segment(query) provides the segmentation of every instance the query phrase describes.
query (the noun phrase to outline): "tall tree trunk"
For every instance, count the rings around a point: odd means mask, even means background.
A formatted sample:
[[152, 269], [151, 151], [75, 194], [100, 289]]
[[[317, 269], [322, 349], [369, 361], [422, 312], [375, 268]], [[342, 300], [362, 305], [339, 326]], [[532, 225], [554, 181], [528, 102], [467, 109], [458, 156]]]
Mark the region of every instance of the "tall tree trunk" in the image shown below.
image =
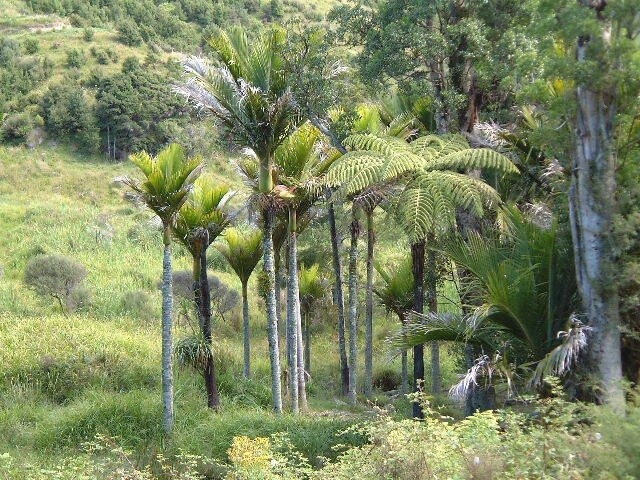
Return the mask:
[[[414, 280], [414, 296], [413, 311], [419, 314], [423, 314], [424, 304], [424, 276], [425, 254], [425, 242], [421, 241], [411, 246], [412, 264], [412, 269]], [[414, 387], [415, 391], [419, 391], [424, 383], [424, 349], [423, 345], [417, 345], [413, 347], [414, 366], [413, 364], [414, 382]], [[425, 418], [421, 406], [418, 402], [413, 402], [413, 418]]]
[[[615, 270], [615, 241], [612, 235], [614, 214], [616, 210], [616, 197], [614, 129], [616, 92], [613, 87], [602, 86], [598, 89], [591, 89], [589, 85], [582, 84], [577, 86], [577, 99], [576, 152], [573, 160], [572, 179], [569, 195], [570, 216], [577, 282], [584, 310], [593, 329], [588, 340], [588, 354], [591, 369], [596, 373], [601, 386], [598, 400], [610, 405], [617, 412], [624, 413], [625, 404], [622, 382], [619, 300], [616, 282], [611, 280]], [[578, 61], [582, 63], [588, 61], [589, 37], [581, 37], [578, 42]], [[607, 26], [603, 26], [603, 36], [607, 42]]]
[[348, 395], [349, 379], [349, 370], [346, 350], [345, 329], [345, 319], [341, 264], [336, 224], [334, 207], [332, 202], [329, 202], [328, 209], [328, 213], [332, 251], [332, 257], [335, 282], [334, 287], [335, 301], [338, 312], [338, 346], [340, 362], [342, 391], [343, 395]]
[[163, 237], [164, 243], [163, 272], [162, 283], [162, 390], [163, 412], [163, 426], [165, 434], [170, 435], [173, 429], [174, 417], [173, 394], [173, 378], [172, 351], [173, 347], [172, 334], [172, 311], [173, 307], [172, 276], [171, 245], [170, 227], [165, 224]]
[[273, 241], [274, 213], [271, 207], [266, 207], [263, 213], [264, 220], [263, 245], [263, 262], [267, 280], [267, 296], [266, 300], [267, 314], [268, 340], [269, 346], [272, 387], [273, 408], [276, 413], [282, 413], [281, 372], [279, 352], [278, 323], [276, 308], [275, 279], [274, 250]]
[[308, 411], [308, 405], [306, 391], [306, 378], [304, 354], [303, 335], [301, 322], [302, 323], [300, 311], [300, 304], [298, 296], [297, 307], [297, 326], [296, 330], [297, 338], [298, 383], [298, 389], [300, 409], [303, 411]]
[[310, 323], [309, 314], [305, 313], [303, 318], [304, 328], [304, 349], [305, 369], [308, 374], [312, 373], [311, 372], [311, 359], [310, 354], [311, 350]]
[[[407, 350], [403, 349], [401, 355], [401, 392], [406, 395], [409, 391], [408, 370], [408, 358]], [[398, 314], [403, 330], [407, 323], [406, 315]]]
[[283, 272], [281, 261], [281, 249], [275, 249], [275, 288], [276, 308], [276, 312], [278, 320], [278, 330], [280, 338], [280, 349], [286, 339], [282, 339], [283, 333], [286, 338], [286, 320], [287, 319], [283, 319], [282, 310], [282, 297], [281, 288]]
[[201, 291], [202, 319], [203, 317], [202, 331], [207, 350], [204, 374], [207, 397], [207, 407], [217, 410], [220, 405], [220, 400], [217, 383], [217, 377], [215, 367], [215, 362], [212, 343], [212, 326], [211, 297], [210, 288], [208, 280], [207, 268], [206, 251], [209, 243], [207, 234], [200, 256], [200, 277], [199, 286]]
[[299, 413], [299, 392], [297, 342], [298, 342], [297, 333], [296, 297], [299, 293], [297, 271], [297, 259], [296, 250], [297, 246], [296, 235], [296, 213], [294, 209], [289, 209], [288, 231], [289, 235], [288, 242], [288, 271], [289, 277], [287, 283], [287, 306], [286, 325], [287, 329], [286, 342], [287, 348], [289, 392], [291, 400], [291, 408], [294, 413]]
[[358, 319], [358, 283], [357, 266], [359, 226], [357, 216], [356, 205], [352, 206], [352, 220], [350, 228], [351, 232], [349, 262], [349, 386], [348, 395], [351, 402], [356, 404], [357, 398], [357, 379], [358, 327], [357, 323]]
[[[426, 278], [429, 313], [437, 313], [437, 275], [436, 254], [434, 250], [430, 249], [427, 256], [427, 273]], [[439, 342], [435, 341], [430, 344], [431, 350], [431, 390], [432, 394], [439, 394], [441, 391], [441, 375], [439, 351]], [[430, 234], [430, 242], [432, 242], [434, 237]]]
[[373, 371], [373, 267], [374, 245], [375, 240], [374, 236], [373, 217], [373, 209], [366, 208], [367, 234], [367, 248], [366, 271], [366, 302], [365, 335], [365, 368], [364, 391], [366, 397], [371, 397], [372, 393]]
[[248, 280], [242, 280], [242, 303], [243, 325], [243, 336], [244, 358], [243, 375], [245, 378], [249, 378], [251, 374], [251, 369], [250, 365], [251, 359], [250, 334], [250, 322], [247, 285]]

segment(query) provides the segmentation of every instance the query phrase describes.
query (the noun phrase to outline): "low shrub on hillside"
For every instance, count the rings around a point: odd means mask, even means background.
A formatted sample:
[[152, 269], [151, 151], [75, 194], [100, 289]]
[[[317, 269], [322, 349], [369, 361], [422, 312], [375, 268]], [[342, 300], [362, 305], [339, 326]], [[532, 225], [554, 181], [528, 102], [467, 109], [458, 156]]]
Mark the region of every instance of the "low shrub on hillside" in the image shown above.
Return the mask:
[[78, 307], [86, 304], [88, 293], [83, 284], [88, 272], [82, 264], [71, 258], [59, 255], [39, 255], [30, 260], [25, 269], [24, 282], [42, 296], [49, 296], [57, 300], [61, 309], [65, 312], [72, 311]]
[[128, 291], [123, 297], [121, 303], [121, 307], [123, 311], [143, 320], [148, 321], [153, 318], [154, 310], [152, 303], [152, 296], [147, 292], [142, 290]]

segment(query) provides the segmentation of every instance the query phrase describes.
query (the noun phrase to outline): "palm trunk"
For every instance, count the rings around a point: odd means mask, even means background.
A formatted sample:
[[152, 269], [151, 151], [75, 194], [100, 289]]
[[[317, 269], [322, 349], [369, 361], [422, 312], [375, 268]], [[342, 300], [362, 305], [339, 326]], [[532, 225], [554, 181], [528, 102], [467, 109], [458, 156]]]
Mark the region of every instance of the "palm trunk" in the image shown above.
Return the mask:
[[305, 369], [308, 374], [312, 373], [311, 372], [311, 364], [310, 353], [311, 349], [310, 334], [310, 325], [309, 314], [305, 312], [304, 317], [304, 349]]
[[299, 293], [297, 273], [297, 261], [296, 250], [297, 246], [296, 237], [296, 213], [294, 209], [289, 209], [289, 215], [288, 230], [289, 234], [288, 245], [288, 267], [287, 298], [286, 334], [287, 354], [289, 372], [289, 393], [291, 400], [291, 408], [294, 413], [299, 413], [299, 395], [298, 391], [299, 385], [298, 374], [297, 337], [297, 328], [296, 297]]
[[300, 409], [305, 413], [308, 409], [308, 405], [306, 391], [306, 378], [304, 354], [303, 334], [302, 330], [299, 297], [297, 303], [297, 324], [296, 328], [297, 340], [298, 384], [299, 403]]
[[250, 362], [251, 360], [250, 333], [250, 322], [247, 285], [248, 280], [242, 280], [242, 302], [243, 324], [244, 362], [243, 371], [243, 375], [245, 378], [249, 378], [251, 374]]
[[[577, 107], [576, 150], [573, 163], [569, 201], [577, 283], [585, 312], [593, 329], [588, 342], [588, 355], [591, 369], [595, 372], [601, 384], [597, 398], [620, 413], [624, 413], [625, 403], [622, 380], [619, 302], [617, 286], [611, 279], [616, 267], [613, 232], [613, 216], [616, 211], [616, 164], [614, 140], [614, 126], [616, 111], [616, 93], [614, 88], [601, 87], [598, 91], [585, 84], [577, 86]], [[588, 54], [589, 38], [581, 37], [578, 43], [578, 62], [586, 62]]]
[[[286, 337], [286, 321], [283, 323], [281, 284], [283, 273], [281, 263], [281, 251], [276, 249], [274, 258], [275, 262], [275, 288], [276, 308], [276, 312], [278, 320], [278, 329], [280, 337], [282, 337], [284, 331]], [[280, 338], [280, 348], [282, 348], [283, 341], [284, 339]]]
[[[412, 268], [414, 280], [414, 299], [413, 310], [419, 314], [423, 314], [424, 300], [424, 275], [425, 253], [425, 242], [421, 241], [411, 246], [412, 264]], [[413, 349], [414, 363], [413, 367], [414, 379], [414, 387], [415, 391], [421, 391], [424, 381], [424, 350], [423, 345], [415, 345]], [[418, 402], [413, 402], [413, 418], [425, 418], [421, 406]]]
[[172, 350], [173, 346], [172, 335], [172, 309], [173, 305], [171, 247], [170, 227], [165, 224], [163, 237], [164, 243], [163, 272], [162, 283], [162, 390], [163, 412], [163, 426], [165, 434], [170, 435], [173, 429], [174, 417], [173, 394], [173, 379]]
[[[437, 314], [437, 283], [436, 254], [434, 250], [430, 249], [428, 254], [427, 271], [427, 293], [429, 313]], [[433, 395], [441, 393], [441, 375], [439, 349], [439, 343], [435, 341], [430, 344], [431, 350], [431, 391]], [[433, 235], [430, 235], [430, 241], [433, 241]]]
[[357, 358], [358, 348], [357, 343], [358, 327], [357, 323], [358, 317], [358, 288], [357, 265], [359, 224], [357, 219], [356, 206], [353, 205], [352, 215], [351, 232], [351, 239], [349, 259], [349, 386], [348, 395], [351, 402], [356, 404], [357, 398]]
[[220, 407], [220, 402], [212, 343], [212, 326], [211, 297], [210, 288], [208, 280], [206, 254], [206, 249], [209, 242], [207, 237], [200, 254], [200, 278], [199, 285], [201, 292], [202, 318], [203, 318], [202, 331], [207, 350], [204, 373], [206, 391], [207, 393], [207, 406], [212, 409], [216, 410]]
[[349, 387], [349, 370], [346, 350], [345, 329], [345, 322], [344, 301], [342, 283], [342, 277], [340, 255], [337, 232], [333, 203], [329, 202], [328, 212], [332, 250], [332, 254], [335, 282], [334, 288], [335, 300], [338, 312], [338, 346], [340, 362], [342, 391], [343, 395], [347, 395]]
[[274, 214], [271, 208], [267, 207], [263, 213], [264, 220], [263, 251], [263, 262], [267, 280], [267, 296], [266, 300], [268, 337], [271, 370], [273, 407], [276, 413], [282, 413], [281, 372], [279, 353], [278, 322], [276, 307], [275, 280], [275, 268], [273, 238]]
[[367, 278], [366, 293], [366, 307], [365, 330], [365, 368], [364, 391], [366, 397], [371, 397], [372, 393], [373, 365], [372, 366], [373, 348], [373, 264], [374, 246], [373, 213], [372, 209], [366, 209], [367, 223], [367, 248], [366, 271]]

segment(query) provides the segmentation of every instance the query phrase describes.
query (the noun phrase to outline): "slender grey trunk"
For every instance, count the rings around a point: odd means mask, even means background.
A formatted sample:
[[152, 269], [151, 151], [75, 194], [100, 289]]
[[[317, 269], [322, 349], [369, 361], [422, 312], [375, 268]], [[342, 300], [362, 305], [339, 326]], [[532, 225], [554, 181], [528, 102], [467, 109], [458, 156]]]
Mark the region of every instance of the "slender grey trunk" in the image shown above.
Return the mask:
[[281, 263], [281, 253], [280, 249], [276, 249], [274, 258], [275, 260], [275, 289], [276, 307], [276, 311], [278, 322], [278, 330], [280, 338], [280, 348], [282, 348], [285, 339], [281, 338], [284, 334], [286, 338], [286, 318], [283, 322], [282, 307], [282, 294], [281, 289], [283, 270]]
[[[414, 280], [414, 299], [413, 310], [419, 314], [423, 314], [424, 304], [424, 275], [425, 253], [425, 242], [422, 241], [411, 246], [412, 262], [412, 269]], [[414, 363], [413, 367], [414, 379], [414, 387], [415, 391], [421, 391], [424, 381], [424, 348], [422, 344], [413, 347], [413, 351]], [[422, 410], [421, 405], [417, 402], [413, 402], [413, 418], [424, 418], [424, 414]]]
[[[614, 141], [614, 126], [616, 111], [616, 90], [612, 87], [601, 86], [597, 91], [582, 83], [577, 88], [577, 122], [575, 134], [576, 150], [573, 161], [572, 180], [569, 195], [569, 206], [577, 282], [584, 310], [593, 329], [588, 340], [588, 355], [591, 366], [600, 384], [598, 400], [609, 405], [617, 412], [624, 413], [625, 403], [622, 380], [619, 298], [616, 283], [611, 280], [616, 268], [615, 241], [612, 236], [613, 216], [616, 211], [616, 159]], [[578, 42], [578, 62], [587, 62], [589, 39], [582, 36]], [[606, 25], [603, 29], [606, 43]]]
[[296, 298], [299, 294], [297, 270], [297, 256], [296, 251], [297, 245], [295, 227], [295, 223], [296, 219], [295, 210], [289, 209], [289, 221], [288, 228], [289, 232], [288, 247], [288, 270], [287, 295], [286, 336], [287, 354], [289, 373], [288, 378], [292, 412], [299, 413], [299, 385], [298, 372], [297, 325]]
[[341, 265], [338, 238], [333, 203], [329, 202], [328, 208], [328, 212], [332, 250], [332, 258], [335, 278], [334, 291], [335, 301], [338, 312], [338, 346], [340, 363], [342, 390], [343, 395], [347, 395], [349, 388], [349, 369], [346, 348], [345, 331], [346, 327], [345, 323], [344, 300], [343, 294]]
[[374, 242], [375, 242], [373, 227], [373, 210], [367, 208], [366, 212], [367, 230], [367, 248], [366, 271], [366, 298], [365, 333], [365, 368], [364, 391], [366, 397], [371, 397], [372, 393], [373, 365], [373, 269]]
[[296, 328], [297, 340], [298, 384], [299, 403], [302, 411], [308, 411], [308, 405], [306, 391], [306, 378], [304, 354], [303, 333], [302, 331], [299, 296], [297, 302], [297, 326]]
[[358, 337], [358, 285], [357, 266], [359, 226], [357, 217], [356, 206], [353, 205], [352, 215], [351, 232], [351, 239], [349, 259], [349, 388], [348, 395], [351, 402], [356, 404], [357, 398], [357, 369]]
[[251, 369], [250, 365], [251, 359], [250, 334], [250, 321], [248, 299], [247, 280], [242, 280], [242, 303], [243, 325], [244, 360], [243, 375], [245, 378], [249, 378], [251, 374]]
[[[437, 277], [436, 254], [434, 250], [430, 249], [428, 253], [427, 270], [427, 294], [429, 310], [430, 313], [437, 313]], [[431, 370], [432, 394], [439, 394], [442, 388], [441, 383], [441, 375], [439, 349], [439, 342], [435, 341], [430, 344], [431, 350]], [[430, 235], [430, 242], [433, 242], [433, 235]]]
[[163, 268], [162, 291], [162, 390], [163, 412], [163, 426], [165, 434], [170, 435], [172, 432], [174, 421], [173, 388], [173, 367], [172, 362], [173, 358], [172, 353], [173, 346], [172, 333], [172, 311], [173, 307], [171, 245], [170, 230], [170, 226], [164, 226], [164, 247]]
[[304, 349], [305, 369], [308, 375], [311, 373], [311, 355], [310, 357], [311, 350], [310, 327], [310, 323], [309, 314], [305, 313], [303, 318], [304, 334]]
[[273, 237], [274, 219], [274, 214], [271, 208], [267, 207], [263, 212], [264, 222], [263, 249], [263, 263], [267, 278], [267, 296], [266, 300], [268, 337], [272, 383], [273, 408], [276, 413], [282, 413], [281, 372], [279, 352], [278, 321], [276, 307], [275, 280], [275, 267]]

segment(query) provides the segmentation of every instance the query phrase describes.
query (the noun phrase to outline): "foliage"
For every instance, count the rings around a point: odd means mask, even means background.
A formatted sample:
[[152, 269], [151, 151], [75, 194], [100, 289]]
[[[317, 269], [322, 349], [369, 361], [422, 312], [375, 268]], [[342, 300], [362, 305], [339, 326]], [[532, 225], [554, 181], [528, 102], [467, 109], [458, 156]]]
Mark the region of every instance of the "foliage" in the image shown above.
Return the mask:
[[71, 258], [58, 255], [40, 255], [31, 259], [25, 268], [24, 277], [25, 283], [41, 295], [55, 298], [64, 312], [73, 310], [78, 306], [74, 294], [80, 290], [87, 275], [87, 271], [83, 265]]
[[243, 283], [246, 283], [251, 275], [262, 255], [262, 231], [256, 228], [244, 227], [231, 227], [226, 229], [221, 238], [222, 241], [215, 244], [215, 248], [224, 256]]

